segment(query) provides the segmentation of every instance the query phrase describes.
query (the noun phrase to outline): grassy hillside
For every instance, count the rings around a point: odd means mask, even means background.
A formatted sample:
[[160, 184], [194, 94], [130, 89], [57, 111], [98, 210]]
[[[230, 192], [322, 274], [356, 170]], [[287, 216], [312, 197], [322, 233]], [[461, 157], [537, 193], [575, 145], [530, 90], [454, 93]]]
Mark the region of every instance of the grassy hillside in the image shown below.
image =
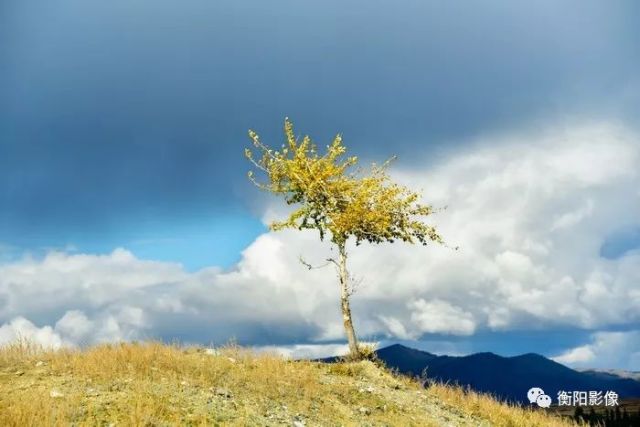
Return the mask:
[[571, 426], [558, 418], [549, 417], [542, 411], [523, 410], [500, 404], [488, 397], [445, 386], [435, 386], [425, 390], [415, 381], [395, 375], [371, 362], [324, 364], [306, 361], [289, 361], [274, 355], [257, 355], [241, 348], [230, 346], [214, 353], [197, 348], [183, 348], [155, 343], [98, 346], [82, 351], [68, 350], [44, 353], [25, 345], [15, 345], [0, 349], [0, 426], [58, 425], [167, 426], [171, 425], [316, 426], [362, 425], [421, 426], [495, 425], [500, 426]]

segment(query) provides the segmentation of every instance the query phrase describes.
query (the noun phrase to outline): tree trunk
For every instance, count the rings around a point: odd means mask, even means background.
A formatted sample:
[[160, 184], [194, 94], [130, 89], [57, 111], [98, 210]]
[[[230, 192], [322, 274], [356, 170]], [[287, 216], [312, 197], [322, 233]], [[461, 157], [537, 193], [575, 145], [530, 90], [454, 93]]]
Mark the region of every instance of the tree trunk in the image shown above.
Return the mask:
[[354, 330], [349, 300], [350, 295], [349, 282], [349, 277], [346, 265], [347, 255], [344, 243], [338, 245], [339, 253], [339, 269], [338, 273], [341, 287], [341, 305], [344, 327], [348, 339], [350, 354], [353, 358], [358, 358], [360, 354], [357, 338]]

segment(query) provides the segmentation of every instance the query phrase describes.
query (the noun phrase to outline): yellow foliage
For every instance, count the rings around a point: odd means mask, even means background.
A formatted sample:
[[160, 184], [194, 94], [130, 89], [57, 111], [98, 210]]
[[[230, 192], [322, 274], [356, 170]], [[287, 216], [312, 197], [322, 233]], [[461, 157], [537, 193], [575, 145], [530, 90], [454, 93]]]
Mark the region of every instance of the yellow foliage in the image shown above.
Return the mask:
[[322, 240], [329, 233], [333, 243], [343, 246], [350, 237], [354, 237], [357, 245], [366, 240], [372, 243], [391, 242], [400, 240], [411, 243], [418, 242], [425, 245], [430, 241], [444, 243], [434, 227], [425, 224], [420, 220], [434, 212], [431, 206], [418, 203], [419, 194], [391, 181], [387, 171], [390, 160], [379, 166], [374, 164], [367, 173], [351, 170], [358, 160], [356, 156], [347, 157], [341, 135], [337, 135], [322, 156], [309, 136], [304, 136], [300, 142], [295, 138], [292, 123], [286, 118], [284, 127], [286, 142], [280, 150], [275, 151], [262, 143], [255, 131], [248, 131], [254, 147], [260, 153], [256, 157], [251, 149], [245, 149], [245, 155], [257, 169], [265, 174], [268, 180], [264, 183], [258, 182], [250, 170], [249, 177], [259, 188], [284, 197], [287, 204], [300, 206], [285, 220], [272, 223], [271, 228], [276, 231], [284, 228], [317, 229]]

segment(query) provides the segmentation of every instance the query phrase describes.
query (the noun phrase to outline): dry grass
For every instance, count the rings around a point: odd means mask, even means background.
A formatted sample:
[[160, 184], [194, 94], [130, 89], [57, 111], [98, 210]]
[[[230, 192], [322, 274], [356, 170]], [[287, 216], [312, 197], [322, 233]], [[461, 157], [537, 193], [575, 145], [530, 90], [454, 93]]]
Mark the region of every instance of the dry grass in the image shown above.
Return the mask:
[[0, 350], [0, 426], [112, 425], [125, 426], [222, 425], [263, 426], [291, 425], [296, 421], [305, 426], [379, 425], [400, 426], [490, 425], [509, 426], [571, 426], [558, 418], [548, 417], [544, 412], [519, 409], [500, 404], [488, 397], [445, 386], [434, 386], [425, 391], [416, 380], [396, 376], [368, 361], [350, 363], [324, 364], [307, 361], [287, 361], [275, 355], [255, 354], [235, 346], [229, 346], [212, 355], [199, 348], [184, 348], [156, 343], [104, 345], [87, 349], [46, 352], [22, 342]]
[[571, 421], [561, 418], [551, 418], [545, 410], [533, 410], [520, 408], [497, 400], [486, 394], [478, 393], [453, 386], [440, 384], [436, 384], [429, 387], [429, 394], [461, 410], [466, 413], [480, 417], [488, 421], [490, 425], [507, 427], [532, 426], [562, 427], [576, 424]]

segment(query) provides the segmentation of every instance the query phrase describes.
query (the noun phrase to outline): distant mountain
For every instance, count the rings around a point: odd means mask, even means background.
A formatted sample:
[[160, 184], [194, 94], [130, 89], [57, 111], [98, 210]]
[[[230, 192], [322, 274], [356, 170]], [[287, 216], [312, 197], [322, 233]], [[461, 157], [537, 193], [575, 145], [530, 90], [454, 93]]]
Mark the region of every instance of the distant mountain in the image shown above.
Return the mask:
[[[576, 371], [540, 355], [531, 353], [513, 357], [504, 357], [491, 353], [479, 353], [461, 357], [439, 356], [397, 344], [377, 350], [377, 355], [389, 368], [396, 369], [401, 373], [413, 376], [420, 375], [426, 369], [427, 378], [434, 381], [453, 383], [469, 387], [474, 390], [491, 394], [501, 399], [528, 404], [527, 391], [533, 387], [541, 387], [555, 402], [559, 391], [571, 392], [576, 391], [615, 391], [621, 398], [640, 397], [640, 382], [629, 378], [623, 378], [613, 375], [596, 375], [589, 373]], [[335, 359], [324, 359], [329, 362]]]
[[[439, 358], [436, 355], [426, 352], [403, 346], [399, 344], [395, 344], [378, 350], [376, 352], [378, 358], [385, 361], [387, 366], [395, 368], [401, 373], [413, 376], [419, 376], [428, 364], [433, 360]], [[393, 363], [388, 363], [388, 361]]]
[[583, 373], [602, 378], [626, 378], [633, 379], [640, 382], [640, 371], [632, 371], [613, 369], [588, 369], [586, 370], [582, 370]]

